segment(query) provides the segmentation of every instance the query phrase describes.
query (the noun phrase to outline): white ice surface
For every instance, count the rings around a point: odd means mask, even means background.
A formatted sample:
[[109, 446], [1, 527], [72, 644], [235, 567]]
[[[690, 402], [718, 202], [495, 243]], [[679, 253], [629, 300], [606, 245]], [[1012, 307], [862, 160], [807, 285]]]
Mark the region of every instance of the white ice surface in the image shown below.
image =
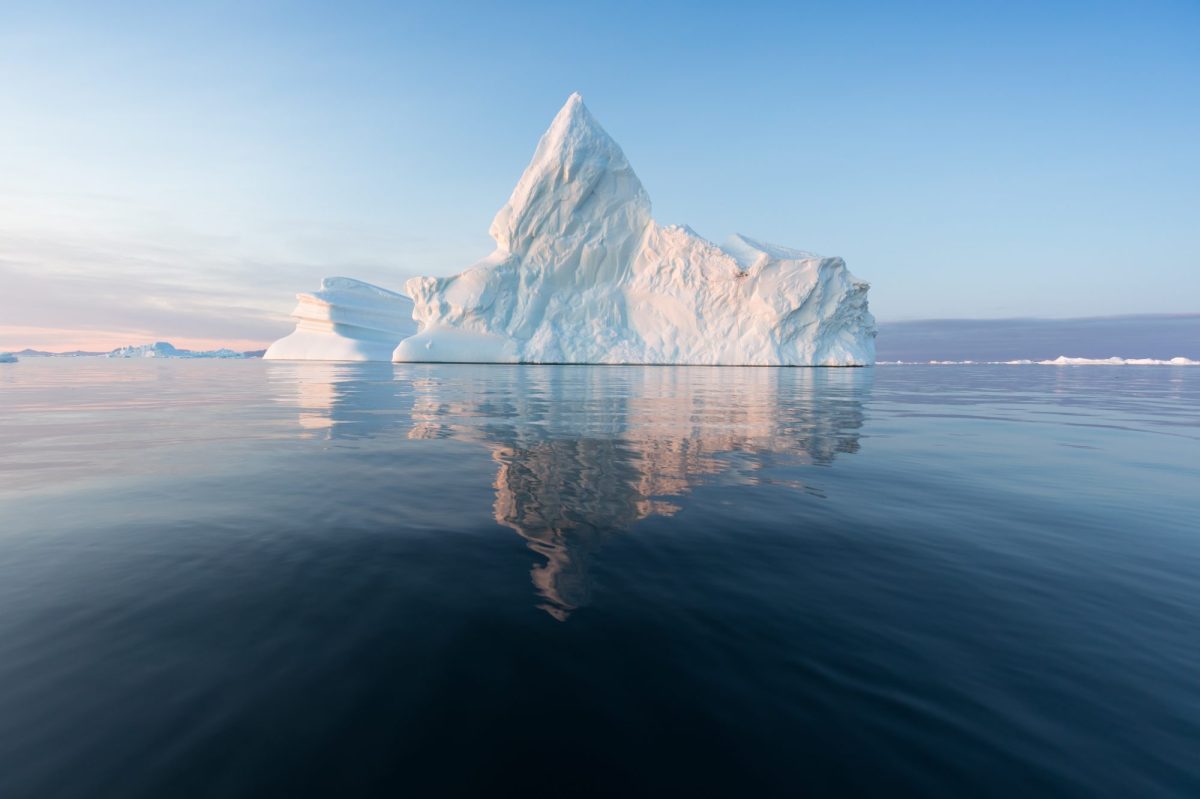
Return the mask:
[[364, 282], [342, 277], [330, 277], [323, 280], [319, 291], [297, 295], [298, 304], [292, 314], [297, 323], [294, 332], [270, 345], [263, 358], [281, 360], [370, 361], [389, 361], [395, 348], [401, 339], [416, 332], [417, 326], [412, 317], [413, 302], [405, 296]]
[[685, 227], [660, 225], [651, 218], [649, 198], [617, 143], [599, 126], [577, 94], [570, 97], [540, 141], [531, 162], [489, 230], [497, 245], [492, 255], [457, 276], [413, 278], [406, 285], [421, 332], [401, 342], [393, 354], [396, 361], [436, 361], [749, 365], [868, 365], [874, 362], [874, 321], [867, 307], [868, 284], [853, 277], [842, 261], [734, 236], [722, 249]]

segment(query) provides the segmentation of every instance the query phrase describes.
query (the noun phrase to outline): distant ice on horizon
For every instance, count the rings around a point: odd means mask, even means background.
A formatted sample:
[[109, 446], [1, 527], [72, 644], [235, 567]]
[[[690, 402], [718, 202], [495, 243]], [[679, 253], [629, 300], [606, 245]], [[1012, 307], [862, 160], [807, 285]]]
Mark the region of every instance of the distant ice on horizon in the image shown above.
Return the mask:
[[225, 348], [208, 351], [197, 351], [176, 348], [168, 342], [159, 341], [152, 344], [134, 345], [118, 348], [106, 353], [103, 357], [118, 359], [149, 358], [190, 359], [242, 359], [248, 356], [244, 353]]
[[1085, 358], [1061, 356], [1051, 360], [1038, 360], [1020, 359], [1003, 361], [949, 360], [908, 361], [877, 361], [877, 365], [884, 366], [909, 365], [944, 365], [948, 366], [967, 365], [1014, 365], [1018, 366], [1029, 365], [1052, 366], [1200, 366], [1200, 361], [1182, 357], [1166, 359], [1134, 358], [1127, 359], [1118, 357], [1100, 358]]
[[897, 361], [923, 363], [932, 361], [975, 362], [1051, 361], [1063, 355], [1078, 360], [1109, 362], [1114, 357], [1128, 361], [1169, 361], [1173, 358], [1200, 359], [1200, 314], [1144, 314], [1127, 316], [1062, 319], [949, 319], [878, 323], [877, 354], [880, 363]]

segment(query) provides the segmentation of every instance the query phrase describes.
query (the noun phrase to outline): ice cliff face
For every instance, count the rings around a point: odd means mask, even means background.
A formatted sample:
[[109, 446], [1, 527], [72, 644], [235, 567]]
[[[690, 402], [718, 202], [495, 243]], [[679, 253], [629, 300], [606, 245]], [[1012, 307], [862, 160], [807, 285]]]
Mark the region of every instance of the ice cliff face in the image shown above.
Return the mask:
[[397, 345], [403, 338], [416, 332], [417, 326], [412, 317], [413, 303], [408, 297], [363, 282], [343, 277], [330, 277], [323, 280], [319, 291], [297, 295], [298, 304], [292, 314], [297, 323], [292, 333], [272, 344], [263, 357], [267, 359], [292, 360], [366, 361], [388, 361]]
[[754, 365], [868, 365], [874, 362], [874, 321], [867, 308], [867, 284], [851, 275], [840, 258], [825, 258], [736, 236], [720, 248], [685, 227], [660, 225], [651, 218], [649, 198], [617, 143], [599, 126], [576, 93], [558, 113], [509, 199], [489, 228], [498, 246], [492, 255], [456, 277], [416, 277], [406, 284], [420, 332], [400, 342], [393, 355], [396, 361]]

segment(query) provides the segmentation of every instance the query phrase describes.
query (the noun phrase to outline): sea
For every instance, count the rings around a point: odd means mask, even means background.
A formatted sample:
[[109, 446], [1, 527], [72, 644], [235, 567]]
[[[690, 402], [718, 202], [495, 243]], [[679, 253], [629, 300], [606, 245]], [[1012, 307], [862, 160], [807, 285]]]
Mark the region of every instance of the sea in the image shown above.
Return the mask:
[[0, 366], [0, 797], [7, 799], [368, 796], [651, 796], [1200, 797], [1200, 367], [951, 365], [826, 369], [433, 365], [33, 358]]

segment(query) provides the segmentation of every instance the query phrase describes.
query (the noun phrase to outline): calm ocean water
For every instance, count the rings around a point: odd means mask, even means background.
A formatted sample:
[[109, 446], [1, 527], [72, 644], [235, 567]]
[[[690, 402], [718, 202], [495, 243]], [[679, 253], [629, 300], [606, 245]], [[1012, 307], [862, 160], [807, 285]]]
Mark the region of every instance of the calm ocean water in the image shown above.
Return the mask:
[[260, 362], [32, 360], [0, 367], [0, 794], [4, 799], [400, 795], [835, 795], [1196, 797], [1200, 786], [1200, 367], [888, 367], [854, 370], [299, 364]]

